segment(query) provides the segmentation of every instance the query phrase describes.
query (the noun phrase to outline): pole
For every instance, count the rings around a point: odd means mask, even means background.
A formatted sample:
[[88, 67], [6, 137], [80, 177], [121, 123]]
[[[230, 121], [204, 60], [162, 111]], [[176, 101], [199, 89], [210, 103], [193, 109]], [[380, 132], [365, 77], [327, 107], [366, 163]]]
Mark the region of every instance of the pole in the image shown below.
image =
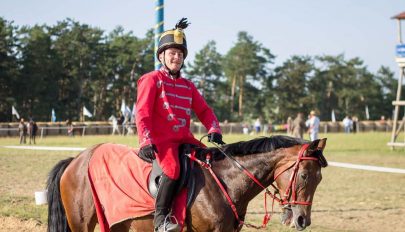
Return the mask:
[[154, 58], [155, 66], [155, 70], [156, 70], [160, 69], [161, 65], [156, 55], [158, 47], [159, 39], [160, 35], [163, 33], [164, 27], [164, 0], [155, 0], [156, 4], [155, 6], [155, 10], [156, 24], [154, 29], [155, 31], [155, 45], [154, 54], [155, 60]]

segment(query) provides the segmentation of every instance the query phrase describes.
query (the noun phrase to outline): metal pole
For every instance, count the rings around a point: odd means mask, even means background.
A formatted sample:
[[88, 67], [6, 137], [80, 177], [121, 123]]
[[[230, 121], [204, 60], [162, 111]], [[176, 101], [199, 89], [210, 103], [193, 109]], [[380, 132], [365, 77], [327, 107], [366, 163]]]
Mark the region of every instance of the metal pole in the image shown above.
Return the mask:
[[402, 36], [401, 25], [401, 21], [402, 20], [398, 19], [398, 40], [399, 44], [402, 44]]
[[154, 29], [155, 31], [155, 47], [154, 51], [155, 51], [154, 55], [155, 59], [154, 58], [155, 66], [155, 70], [156, 70], [160, 69], [161, 65], [156, 55], [158, 47], [159, 38], [162, 33], [163, 33], [164, 27], [164, 0], [155, 0], [156, 4], [155, 6], [155, 10], [156, 24]]

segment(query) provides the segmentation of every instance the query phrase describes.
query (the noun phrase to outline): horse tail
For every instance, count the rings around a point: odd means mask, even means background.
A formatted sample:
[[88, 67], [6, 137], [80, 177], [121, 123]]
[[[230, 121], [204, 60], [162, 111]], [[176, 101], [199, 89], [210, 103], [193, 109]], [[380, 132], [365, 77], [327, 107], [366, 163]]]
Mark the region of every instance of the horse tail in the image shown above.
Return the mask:
[[67, 221], [66, 215], [61, 198], [60, 191], [60, 180], [62, 175], [67, 167], [72, 161], [74, 158], [71, 157], [64, 160], [59, 161], [53, 168], [50, 172], [48, 177], [47, 184], [47, 189], [48, 191], [47, 195], [48, 207], [48, 227], [47, 232], [63, 232], [70, 231]]

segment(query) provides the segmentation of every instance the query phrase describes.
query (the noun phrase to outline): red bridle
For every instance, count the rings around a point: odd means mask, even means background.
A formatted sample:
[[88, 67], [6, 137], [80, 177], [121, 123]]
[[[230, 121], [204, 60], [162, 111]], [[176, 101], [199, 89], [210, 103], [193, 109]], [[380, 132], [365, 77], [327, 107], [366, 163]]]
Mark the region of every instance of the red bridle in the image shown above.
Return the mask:
[[245, 223], [240, 219], [237, 212], [236, 207], [233, 202], [226, 190], [216, 175], [213, 171], [209, 162], [210, 158], [210, 154], [207, 154], [206, 162], [201, 161], [191, 154], [186, 154], [191, 160], [195, 161], [203, 167], [209, 170], [209, 171], [217, 183], [229, 203], [237, 221], [238, 221], [239, 227], [243, 226], [244, 224], [248, 227], [256, 228], [257, 229], [261, 228], [265, 228], [268, 222], [271, 218], [271, 214], [270, 216], [267, 209], [267, 194], [273, 199], [272, 208], [273, 213], [274, 201], [278, 201], [282, 205], [310, 205], [313, 203], [309, 201], [296, 201], [296, 184], [297, 176], [299, 168], [299, 162], [306, 160], [313, 160], [317, 161], [319, 159], [315, 157], [304, 157], [303, 155], [307, 148], [308, 148], [309, 144], [304, 144], [301, 148], [298, 155], [297, 161], [292, 165], [287, 168], [274, 177], [274, 181], [283, 173], [289, 169], [293, 168], [293, 172], [292, 172], [289, 180], [289, 184], [283, 197], [277, 197], [276, 194], [279, 193], [279, 189], [275, 185], [271, 184], [275, 189], [274, 194], [269, 190], [251, 173], [232, 157], [224, 153], [218, 145], [217, 147], [224, 155], [232, 160], [239, 169], [240, 169], [251, 179], [259, 186], [265, 190], [265, 215], [261, 226], [257, 226]]
[[[299, 152], [297, 160], [293, 165], [279, 173], [278, 175], [274, 177], [274, 181], [283, 173], [288, 170], [292, 168], [293, 168], [293, 170], [289, 179], [289, 183], [283, 198], [276, 200], [282, 205], [311, 205], [312, 203], [313, 202], [307, 201], [297, 201], [297, 188], [296, 190], [297, 182], [297, 176], [299, 168], [299, 164], [301, 161], [310, 160], [318, 161], [318, 158], [314, 157], [307, 157], [303, 156], [304, 153], [309, 145], [310, 144], [304, 144], [301, 148]], [[273, 184], [272, 186], [278, 190]]]

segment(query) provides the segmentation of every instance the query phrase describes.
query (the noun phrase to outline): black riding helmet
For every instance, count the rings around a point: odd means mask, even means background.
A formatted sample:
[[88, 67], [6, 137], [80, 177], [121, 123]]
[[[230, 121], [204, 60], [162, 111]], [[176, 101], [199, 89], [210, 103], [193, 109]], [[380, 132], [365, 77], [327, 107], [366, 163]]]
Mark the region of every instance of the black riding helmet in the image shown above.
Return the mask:
[[176, 24], [174, 29], [165, 31], [160, 37], [159, 40], [158, 48], [156, 56], [158, 57], [160, 53], [164, 52], [166, 49], [171, 48], [176, 48], [182, 50], [184, 56], [184, 60], [186, 58], [188, 53], [187, 46], [186, 37], [183, 31], [190, 23], [187, 22], [187, 18], [183, 18]]

